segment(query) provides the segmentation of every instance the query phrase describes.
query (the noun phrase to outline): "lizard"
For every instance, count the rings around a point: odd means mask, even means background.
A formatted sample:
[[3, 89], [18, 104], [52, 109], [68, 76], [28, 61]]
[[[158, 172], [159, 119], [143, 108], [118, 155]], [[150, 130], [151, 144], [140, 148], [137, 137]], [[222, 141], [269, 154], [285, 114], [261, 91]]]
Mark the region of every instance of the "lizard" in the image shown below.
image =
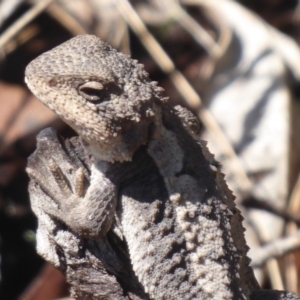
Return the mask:
[[[300, 299], [300, 297], [287, 292], [261, 290], [256, 280], [247, 255], [248, 247], [245, 240], [241, 214], [235, 204], [233, 195], [227, 186], [220, 165], [209, 151], [205, 142], [201, 141], [197, 134], [197, 120], [187, 109], [169, 104], [163, 89], [150, 79], [143, 66], [128, 56], [119, 52], [94, 35], [77, 36], [34, 59], [26, 68], [25, 80], [30, 90], [47, 106], [78, 133], [93, 158], [89, 185], [85, 191], [82, 185], [83, 171], [77, 169], [74, 191], [67, 199], [58, 199], [58, 205], [45, 204], [43, 208], [47, 214], [61, 221], [74, 232], [83, 238], [94, 240], [101, 238], [111, 230], [119, 229], [126, 242], [133, 271], [150, 299], [213, 299], [217, 300], [244, 299], [258, 300], [263, 299]], [[57, 175], [59, 168], [52, 159], [48, 165]], [[67, 179], [57, 178], [58, 187], [64, 188], [68, 185], [60, 182]]]

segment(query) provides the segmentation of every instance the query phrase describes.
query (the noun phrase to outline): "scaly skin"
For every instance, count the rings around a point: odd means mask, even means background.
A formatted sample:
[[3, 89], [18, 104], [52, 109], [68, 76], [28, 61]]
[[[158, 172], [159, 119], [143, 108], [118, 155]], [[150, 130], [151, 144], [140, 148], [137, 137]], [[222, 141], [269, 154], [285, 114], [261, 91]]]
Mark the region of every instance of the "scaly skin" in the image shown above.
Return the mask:
[[297, 295], [292, 298], [283, 293], [274, 291], [270, 294], [264, 291], [260, 291], [249, 262], [241, 215], [235, 205], [233, 196], [226, 185], [218, 164], [208, 150], [195, 134], [197, 126], [190, 114], [169, 106], [157, 84], [150, 81], [142, 66], [127, 56], [118, 52], [95, 36], [85, 35], [76, 37], [39, 57], [29, 64], [26, 70], [26, 82], [35, 95], [75, 130], [87, 142], [89, 149], [95, 160], [92, 170], [90, 186], [83, 197], [73, 195], [66, 201], [60, 200], [60, 208], [45, 208], [48, 214], [61, 220], [76, 233], [87, 238], [95, 239], [105, 235], [115, 221], [115, 216], [120, 220], [122, 233], [127, 243], [133, 270], [151, 299], [224, 299], [248, 299], [257, 300], [269, 294], [275, 299], [300, 299]]

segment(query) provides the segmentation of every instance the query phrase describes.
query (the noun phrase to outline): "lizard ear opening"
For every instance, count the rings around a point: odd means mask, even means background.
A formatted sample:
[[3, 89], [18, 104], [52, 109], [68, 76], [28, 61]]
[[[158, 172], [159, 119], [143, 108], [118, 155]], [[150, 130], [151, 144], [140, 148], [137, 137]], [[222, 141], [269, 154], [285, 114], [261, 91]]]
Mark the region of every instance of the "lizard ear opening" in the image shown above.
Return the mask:
[[95, 81], [88, 81], [90, 82], [86, 82], [79, 87], [79, 93], [86, 99], [90, 101], [100, 101], [103, 96], [104, 85], [99, 82]]

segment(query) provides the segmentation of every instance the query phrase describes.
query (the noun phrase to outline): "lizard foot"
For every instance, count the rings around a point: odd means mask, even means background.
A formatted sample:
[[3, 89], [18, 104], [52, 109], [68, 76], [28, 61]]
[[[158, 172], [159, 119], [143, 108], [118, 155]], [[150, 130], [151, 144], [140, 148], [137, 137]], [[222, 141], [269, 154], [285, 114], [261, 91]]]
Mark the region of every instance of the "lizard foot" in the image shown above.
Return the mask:
[[91, 174], [88, 180], [84, 168], [84, 163], [81, 167], [78, 163], [74, 165], [68, 161], [62, 148], [54, 149], [61, 154], [56, 156], [54, 161], [51, 149], [47, 150], [47, 143], [49, 146], [49, 134], [46, 139], [43, 137], [38, 137], [38, 148], [42, 151], [48, 151], [47, 160], [43, 162], [43, 167], [41, 170], [38, 162], [29, 162], [27, 172], [34, 183], [35, 188], [40, 189], [43, 194], [47, 195], [47, 201], [39, 201], [38, 205], [42, 211], [53, 218], [67, 225], [70, 230], [85, 238], [96, 239], [105, 235], [113, 223], [116, 204], [116, 187], [105, 175], [105, 171], [108, 163], [91, 164]]

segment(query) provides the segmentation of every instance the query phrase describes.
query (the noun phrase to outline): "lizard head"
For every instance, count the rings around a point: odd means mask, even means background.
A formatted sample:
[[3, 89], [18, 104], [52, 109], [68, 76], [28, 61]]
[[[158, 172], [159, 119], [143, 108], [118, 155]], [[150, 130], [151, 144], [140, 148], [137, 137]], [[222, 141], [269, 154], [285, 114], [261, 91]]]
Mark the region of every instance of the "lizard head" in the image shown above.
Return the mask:
[[133, 60], [128, 56], [118, 52], [110, 46], [95, 36], [89, 35], [83, 35], [74, 38], [43, 54], [31, 62], [27, 67], [25, 73], [25, 80], [29, 88], [41, 101], [58, 115], [68, 124], [89, 144], [92, 154], [99, 159], [113, 162], [131, 160], [133, 153], [142, 145], [147, 143], [149, 128], [154, 120], [155, 103], [166, 99], [161, 96], [162, 89], [156, 86], [156, 82], [151, 82], [142, 65]]

